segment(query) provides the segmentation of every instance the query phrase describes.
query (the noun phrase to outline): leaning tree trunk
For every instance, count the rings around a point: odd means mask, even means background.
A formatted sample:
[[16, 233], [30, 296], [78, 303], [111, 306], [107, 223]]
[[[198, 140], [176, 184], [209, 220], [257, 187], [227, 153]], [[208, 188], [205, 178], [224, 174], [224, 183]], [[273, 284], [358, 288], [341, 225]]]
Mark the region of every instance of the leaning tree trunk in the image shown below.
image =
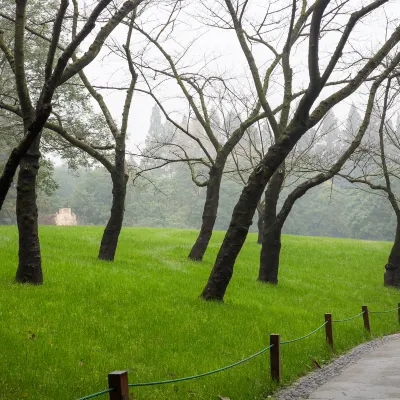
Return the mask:
[[[259, 200], [265, 187], [273, 174], [305, 132], [321, 120], [328, 110], [356, 91], [365, 80], [376, 68], [388, 53], [399, 41], [400, 29], [390, 37], [376, 54], [365, 65], [354, 80], [339, 91], [325, 100], [310, 114], [310, 109], [320, 94], [325, 84], [323, 80], [313, 80], [299, 104], [292, 120], [283, 133], [279, 135], [279, 139], [269, 148], [267, 153], [250, 176], [247, 184], [244, 188], [234, 209], [229, 227], [226, 233], [207, 283], [201, 295], [206, 300], [222, 300], [233, 273], [234, 264], [247, 236]], [[321, 1], [322, 9], [327, 3]], [[317, 8], [316, 15], [322, 10]], [[390, 66], [394, 68], [395, 62]], [[391, 73], [390, 68], [386, 72]], [[330, 74], [324, 76], [328, 78]]]
[[119, 235], [121, 231], [123, 222], [125, 208], [126, 188], [128, 176], [123, 170], [121, 171], [116, 171], [111, 174], [112, 178], [113, 186], [112, 192], [113, 196], [110, 218], [104, 231], [99, 252], [98, 258], [103, 260], [112, 261], [114, 260], [115, 255], [118, 243]]
[[267, 184], [271, 177], [302, 135], [306, 131], [306, 127], [299, 123], [293, 126], [292, 134], [283, 136], [278, 142], [271, 146], [263, 160], [251, 174], [246, 185], [243, 189], [232, 215], [231, 221], [219, 251], [213, 268], [207, 283], [200, 296], [206, 300], [213, 300], [222, 301], [226, 290], [232, 276], [235, 262], [238, 255], [246, 239], [258, 203]]
[[258, 280], [265, 282], [269, 282], [274, 284], [278, 284], [278, 277], [279, 259], [281, 247], [281, 233], [282, 227], [277, 218], [277, 205], [285, 174], [285, 168], [284, 163], [273, 175], [267, 187], [265, 194], [264, 217], [264, 230], [262, 239], [262, 246], [260, 254], [260, 264]]
[[189, 259], [196, 261], [200, 261], [202, 260], [211, 238], [217, 215], [218, 207], [219, 203], [220, 189], [224, 165], [224, 163], [219, 164], [216, 163], [210, 168], [209, 179], [207, 186], [206, 197], [202, 218], [202, 225], [198, 236], [189, 254]]
[[256, 209], [258, 201], [259, 201], [270, 176], [263, 169], [259, 169], [252, 173], [247, 184], [244, 188], [238, 202], [235, 207], [229, 227], [217, 256], [216, 261], [212, 270], [208, 281], [201, 295], [206, 300], [215, 300], [222, 301], [227, 287], [233, 274], [233, 269], [235, 261], [244, 243]]
[[396, 233], [394, 243], [389, 256], [388, 262], [385, 267], [386, 270], [384, 274], [384, 285], [389, 286], [400, 287], [400, 221], [398, 217], [397, 222]]
[[16, 209], [19, 238], [19, 262], [16, 277], [16, 282], [26, 283], [43, 284], [43, 278], [41, 264], [41, 258], [40, 245], [38, 231], [38, 212], [36, 200], [37, 196], [36, 191], [36, 182], [39, 168], [40, 150], [40, 135], [33, 143], [31, 147], [22, 159], [18, 176]]
[[[2, 207], [9, 189], [13, 181], [17, 168], [21, 165], [23, 158], [31, 148], [35, 148], [35, 141], [40, 139], [40, 133], [51, 112], [51, 106], [47, 104], [37, 108], [36, 117], [30, 125], [24, 125], [25, 131], [26, 133], [23, 139], [12, 151], [7, 161], [0, 178], [0, 211]], [[26, 158], [31, 160], [31, 157]]]

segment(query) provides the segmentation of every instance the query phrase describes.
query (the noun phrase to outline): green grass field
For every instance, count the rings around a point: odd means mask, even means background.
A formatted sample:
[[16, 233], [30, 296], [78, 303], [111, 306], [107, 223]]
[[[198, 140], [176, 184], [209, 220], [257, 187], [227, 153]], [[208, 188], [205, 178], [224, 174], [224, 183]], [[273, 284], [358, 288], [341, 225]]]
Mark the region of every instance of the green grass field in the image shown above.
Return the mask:
[[[96, 260], [102, 229], [98, 227], [41, 227], [41, 238], [45, 284], [41, 286], [18, 285], [13, 282], [17, 261], [17, 233], [14, 227], [0, 227], [0, 398], [7, 400], [52, 400], [75, 399], [107, 388], [107, 373], [115, 370], [128, 369], [130, 383], [174, 378], [204, 372], [235, 362], [267, 346], [270, 333], [280, 333], [283, 341], [304, 335], [323, 323], [325, 312], [332, 312], [335, 320], [360, 313], [362, 304], [368, 304], [371, 310], [385, 310], [395, 308], [400, 298], [398, 291], [382, 287], [383, 270], [391, 243], [292, 236], [284, 236], [279, 286], [275, 287], [257, 282], [259, 249], [255, 235], [251, 234], [237, 262], [224, 304], [205, 302], [198, 298], [207, 278], [224, 233], [215, 232], [211, 246], [203, 263], [189, 262], [186, 257], [196, 236], [196, 231], [137, 228], [124, 228], [116, 259], [112, 264]], [[266, 353], [240, 366], [205, 378], [169, 385], [134, 388], [131, 399], [217, 399], [219, 395], [235, 400], [267, 398], [275, 388], [269, 377], [269, 354]], [[327, 362], [331, 356], [322, 330], [305, 340], [282, 346], [283, 383], [288, 384], [297, 377], [313, 369], [313, 357], [321, 363]], [[368, 339], [360, 317], [350, 322], [333, 325], [338, 354]], [[399, 329], [395, 312], [371, 316], [372, 337], [392, 333]], [[96, 398], [107, 399], [107, 394]]]

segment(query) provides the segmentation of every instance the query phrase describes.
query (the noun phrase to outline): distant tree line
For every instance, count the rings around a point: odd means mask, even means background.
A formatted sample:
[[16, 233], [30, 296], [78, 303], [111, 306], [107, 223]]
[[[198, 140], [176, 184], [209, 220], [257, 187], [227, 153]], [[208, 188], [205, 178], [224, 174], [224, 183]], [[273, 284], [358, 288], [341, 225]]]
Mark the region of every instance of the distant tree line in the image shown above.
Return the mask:
[[[301, 235], [339, 237], [372, 240], [393, 240], [396, 226], [393, 210], [382, 195], [344, 185], [338, 180], [316, 187], [297, 202], [293, 211], [289, 216], [283, 229], [283, 233]], [[141, 226], [175, 228], [199, 229], [201, 220], [201, 208], [205, 198], [205, 190], [193, 184], [184, 167], [180, 167], [181, 180], [163, 178], [159, 183], [156, 176], [152, 177], [154, 183], [157, 187], [152, 185], [137, 187], [128, 184], [124, 226]], [[51, 196], [41, 192], [38, 197], [39, 215], [53, 214], [63, 207], [70, 207], [77, 214], [78, 224], [104, 226], [108, 220], [111, 197], [111, 184], [107, 179], [107, 172], [100, 168], [89, 170], [68, 171], [67, 167], [54, 167], [53, 178], [58, 187]], [[226, 230], [241, 186], [235, 182], [222, 180], [221, 204], [215, 226], [216, 230]], [[14, 224], [16, 220], [12, 194], [7, 207], [0, 211], [0, 224]], [[250, 231], [257, 232], [256, 219]], [[285, 188], [281, 196], [288, 192]]]
[[[336, 177], [312, 189], [296, 203], [283, 228], [283, 233], [302, 235], [323, 236], [377, 240], [393, 240], [396, 225], [393, 211], [389, 203], [383, 200], [381, 193], [361, 188], [357, 189], [343, 178]], [[200, 229], [201, 209], [205, 200], [206, 188], [197, 186], [192, 180], [187, 166], [184, 162], [166, 165], [146, 173], [146, 180], [128, 181], [124, 222], [124, 226], [141, 226]], [[41, 168], [41, 174], [48, 170], [47, 181], [40, 177], [41, 187], [38, 198], [39, 215], [54, 214], [60, 207], [71, 207], [77, 215], [78, 223], [84, 225], [105, 225], [108, 221], [112, 187], [106, 170], [98, 166], [73, 170], [66, 165], [55, 167], [48, 160], [46, 165]], [[346, 137], [360, 124], [361, 118], [359, 113], [353, 105], [349, 111], [347, 120], [341, 123], [336, 120], [334, 113], [330, 113], [329, 117], [320, 128], [320, 140], [316, 145], [318, 153], [330, 154], [339, 144], [336, 137], [342, 138], [342, 143], [346, 142]], [[226, 230], [236, 201], [242, 187], [239, 179], [231, 174], [223, 176], [221, 188], [221, 201], [214, 229]], [[145, 146], [147, 153], [152, 149], [155, 138], [161, 139], [170, 128], [168, 122], [163, 122], [159, 109], [155, 106], [152, 113], [149, 131]], [[13, 190], [6, 205], [0, 213], [0, 224], [11, 224], [16, 222]], [[278, 200], [278, 209], [282, 207], [283, 201], [290, 192], [291, 184], [287, 182], [287, 187], [283, 187]], [[156, 165], [156, 161], [147, 158], [141, 161], [145, 166]], [[138, 171], [137, 164], [132, 157], [128, 157], [131, 161], [132, 169]], [[257, 231], [256, 219], [250, 230]]]

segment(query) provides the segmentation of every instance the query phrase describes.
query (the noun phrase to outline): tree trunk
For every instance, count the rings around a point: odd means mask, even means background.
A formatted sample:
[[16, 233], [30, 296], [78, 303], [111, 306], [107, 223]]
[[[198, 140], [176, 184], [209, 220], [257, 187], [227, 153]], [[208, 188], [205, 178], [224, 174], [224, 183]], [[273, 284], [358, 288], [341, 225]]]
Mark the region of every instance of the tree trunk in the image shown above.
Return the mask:
[[384, 286], [392, 286], [400, 288], [400, 221], [398, 217], [397, 222], [396, 233], [394, 243], [389, 256], [388, 262], [385, 267], [386, 270], [384, 274]]
[[268, 181], [268, 174], [262, 169], [258, 169], [251, 174], [248, 184], [244, 188], [237, 204], [234, 209], [231, 221], [223, 242], [219, 251], [208, 281], [201, 295], [206, 300], [215, 300], [222, 301], [227, 287], [233, 274], [233, 266], [246, 238], [250, 226], [259, 200]]
[[[376, 54], [365, 65], [359, 72], [353, 81], [334, 94], [322, 101], [310, 115], [310, 110], [325, 85], [326, 79], [312, 80], [305, 94], [300, 100], [291, 122], [282, 132], [278, 132], [281, 128], [273, 128], [274, 133], [278, 140], [268, 149], [267, 153], [250, 176], [247, 184], [243, 190], [233, 212], [230, 224], [207, 283], [201, 295], [205, 300], [217, 300], [222, 301], [227, 287], [232, 276], [235, 261], [245, 241], [259, 200], [266, 185], [273, 174], [305, 132], [315, 126], [329, 110], [355, 92], [386, 56], [391, 49], [398, 43], [400, 35], [400, 29], [390, 37]], [[326, 6], [328, 2], [319, 2], [315, 11], [318, 19], [318, 15]], [[324, 78], [329, 78], [330, 73], [326, 74], [329, 69], [324, 72]], [[390, 74], [390, 68], [385, 71]], [[394, 68], [395, 62], [390, 67]]]
[[257, 225], [258, 231], [258, 235], [257, 242], [258, 244], [262, 244], [262, 241], [264, 229], [264, 211], [263, 207], [259, 204], [257, 207], [258, 217]]
[[258, 280], [262, 282], [267, 282], [275, 284], [278, 284], [278, 279], [279, 261], [281, 246], [281, 231], [282, 229], [280, 223], [276, 223], [264, 230], [264, 242], [262, 245], [260, 256], [260, 266]]
[[36, 138], [31, 147], [21, 160], [17, 186], [17, 200], [16, 205], [17, 221], [19, 237], [19, 262], [16, 277], [16, 282], [26, 283], [43, 284], [43, 278], [41, 264], [41, 258], [40, 245], [38, 231], [38, 212], [36, 200], [36, 182], [39, 168], [40, 150], [40, 136]]
[[122, 228], [125, 208], [126, 188], [128, 176], [124, 171], [117, 171], [112, 174], [113, 189], [112, 190], [113, 196], [111, 212], [107, 225], [104, 231], [99, 252], [98, 258], [103, 260], [112, 261], [114, 260], [115, 255], [118, 243], [118, 239]]
[[278, 142], [271, 146], [261, 163], [257, 166], [250, 176], [247, 184], [243, 189], [239, 199], [234, 209], [229, 227], [219, 251], [213, 268], [207, 283], [200, 296], [206, 300], [213, 300], [222, 301], [227, 287], [228, 286], [233, 273], [234, 264], [247, 236], [257, 205], [268, 182], [273, 174], [289, 153], [302, 135], [307, 129], [306, 125], [300, 123], [293, 126], [291, 133], [283, 136]]
[[[51, 105], [46, 105], [41, 107], [40, 107], [36, 114], [36, 117], [31, 124], [27, 126], [24, 124], [26, 133], [24, 137], [17, 146], [12, 151], [8, 159], [0, 177], [0, 211], [2, 207], [9, 189], [13, 181], [17, 169], [22, 163], [24, 157], [30, 149], [35, 147], [35, 141], [40, 140], [40, 133], [51, 112]], [[28, 155], [27, 159], [31, 159], [32, 157]]]
[[222, 167], [216, 163], [210, 168], [209, 181], [207, 187], [206, 198], [202, 218], [202, 225], [198, 236], [189, 254], [189, 259], [196, 261], [200, 261], [202, 260], [211, 238], [217, 216], [219, 201], [220, 189], [224, 165], [222, 162]]
[[263, 239], [260, 257], [260, 264], [258, 280], [265, 282], [278, 283], [278, 276], [279, 260], [281, 245], [281, 233], [282, 227], [277, 218], [277, 205], [281, 189], [284, 181], [285, 173], [284, 162], [279, 169], [273, 175], [267, 187], [265, 194], [264, 219], [264, 226]]

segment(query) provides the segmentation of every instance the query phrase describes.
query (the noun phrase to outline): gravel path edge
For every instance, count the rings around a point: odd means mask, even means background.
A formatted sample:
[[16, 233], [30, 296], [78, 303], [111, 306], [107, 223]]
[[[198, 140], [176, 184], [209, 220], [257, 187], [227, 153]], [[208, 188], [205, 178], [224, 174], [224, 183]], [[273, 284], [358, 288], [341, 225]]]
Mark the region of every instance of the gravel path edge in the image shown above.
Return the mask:
[[384, 336], [358, 345], [347, 353], [336, 358], [330, 363], [302, 377], [289, 386], [282, 389], [275, 393], [271, 398], [278, 400], [294, 400], [307, 399], [314, 390], [329, 380], [340, 374], [342, 370], [351, 365], [356, 363], [360, 358], [383, 344], [395, 339], [400, 339], [400, 334], [391, 334], [393, 335]]

